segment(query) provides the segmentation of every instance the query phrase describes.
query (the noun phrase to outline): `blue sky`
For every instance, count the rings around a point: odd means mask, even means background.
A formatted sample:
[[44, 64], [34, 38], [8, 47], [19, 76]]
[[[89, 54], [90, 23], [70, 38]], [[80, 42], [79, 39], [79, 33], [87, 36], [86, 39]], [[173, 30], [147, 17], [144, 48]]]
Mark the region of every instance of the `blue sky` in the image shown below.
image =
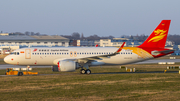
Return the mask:
[[164, 19], [168, 19], [172, 20], [171, 23], [169, 34], [180, 34], [179, 30], [180, 28], [180, 0], [0, 0], [0, 31], [7, 32], [23, 32], [27, 31], [32, 32], [38, 32], [42, 34], [55, 35], [70, 35], [74, 32], [82, 33], [86, 36], [93, 35], [95, 34], [101, 36], [107, 36], [111, 35], [116, 37], [120, 37], [122, 35], [138, 35], [142, 34], [149, 35], [160, 22]]

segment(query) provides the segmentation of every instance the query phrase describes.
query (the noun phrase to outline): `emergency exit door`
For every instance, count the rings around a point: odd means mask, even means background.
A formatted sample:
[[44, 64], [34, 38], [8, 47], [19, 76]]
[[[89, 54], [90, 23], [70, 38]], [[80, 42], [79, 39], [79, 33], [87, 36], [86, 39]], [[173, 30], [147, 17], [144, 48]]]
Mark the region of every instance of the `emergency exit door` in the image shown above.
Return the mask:
[[31, 50], [30, 49], [26, 49], [25, 52], [25, 57], [26, 59], [30, 59], [31, 57]]

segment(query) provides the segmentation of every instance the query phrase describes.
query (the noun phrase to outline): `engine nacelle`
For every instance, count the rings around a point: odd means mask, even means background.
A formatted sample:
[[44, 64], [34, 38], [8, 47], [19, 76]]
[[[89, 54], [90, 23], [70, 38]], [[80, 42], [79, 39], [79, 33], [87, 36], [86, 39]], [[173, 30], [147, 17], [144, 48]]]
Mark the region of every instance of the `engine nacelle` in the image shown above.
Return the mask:
[[63, 61], [59, 61], [58, 64], [57, 62], [58, 66], [54, 66], [52, 67], [52, 71], [64, 71], [69, 72], [74, 71], [80, 67], [77, 62], [72, 61], [62, 60]]

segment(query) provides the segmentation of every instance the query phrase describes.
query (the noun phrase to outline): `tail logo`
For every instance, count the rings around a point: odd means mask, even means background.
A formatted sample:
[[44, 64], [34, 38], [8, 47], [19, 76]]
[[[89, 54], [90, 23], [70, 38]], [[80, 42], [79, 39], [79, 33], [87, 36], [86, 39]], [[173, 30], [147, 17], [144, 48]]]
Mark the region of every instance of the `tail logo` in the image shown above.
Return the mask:
[[158, 29], [154, 31], [155, 35], [155, 36], [148, 41], [149, 42], [153, 41], [151, 42], [157, 42], [163, 39], [166, 35], [165, 33], [168, 31], [166, 29], [165, 31], [163, 30]]

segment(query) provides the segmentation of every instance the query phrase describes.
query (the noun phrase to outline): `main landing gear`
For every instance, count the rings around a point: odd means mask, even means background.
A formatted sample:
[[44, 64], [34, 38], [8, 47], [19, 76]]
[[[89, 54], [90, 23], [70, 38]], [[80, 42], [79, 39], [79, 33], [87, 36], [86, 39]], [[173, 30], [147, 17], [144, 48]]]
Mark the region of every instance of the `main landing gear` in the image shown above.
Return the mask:
[[[91, 74], [91, 69], [90, 71], [89, 66], [86, 62], [86, 65], [85, 63], [81, 70], [80, 71], [81, 74]], [[84, 66], [86, 69], [87, 70], [83, 69], [83, 68]]]
[[85, 69], [81, 69], [80, 72], [82, 74], [91, 74], [91, 70], [90, 69], [86, 69], [85, 71]]

